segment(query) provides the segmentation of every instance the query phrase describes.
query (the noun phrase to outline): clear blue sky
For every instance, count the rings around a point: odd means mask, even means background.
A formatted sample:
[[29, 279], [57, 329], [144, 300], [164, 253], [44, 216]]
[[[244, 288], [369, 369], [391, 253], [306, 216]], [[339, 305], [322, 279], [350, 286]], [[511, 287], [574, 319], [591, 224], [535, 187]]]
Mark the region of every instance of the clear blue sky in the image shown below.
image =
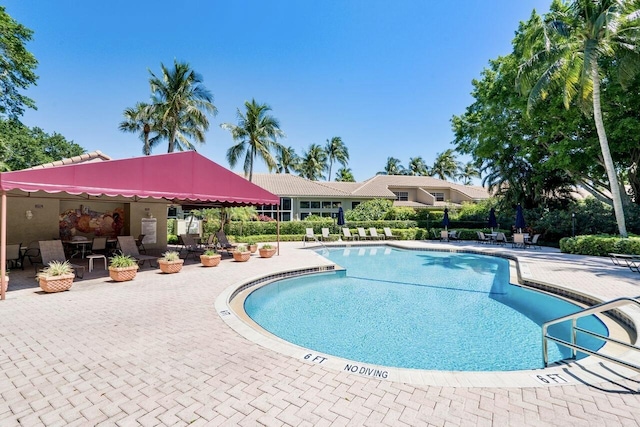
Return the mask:
[[[212, 92], [219, 114], [212, 118], [205, 145], [197, 147], [199, 152], [227, 168], [226, 151], [233, 143], [229, 133], [218, 126], [223, 122], [237, 123], [236, 112], [247, 99], [269, 104], [288, 137], [280, 141], [301, 155], [312, 143], [323, 144], [331, 137], [340, 136], [350, 150], [350, 166], [357, 180], [365, 180], [384, 168], [388, 156], [397, 157], [406, 166], [410, 157], [421, 156], [431, 165], [437, 154], [452, 147], [451, 116], [461, 114], [471, 102], [471, 83], [492, 58], [510, 53], [511, 41], [520, 21], [527, 20], [534, 8], [541, 14], [547, 11], [551, 0], [464, 0], [455, 2], [426, 0], [398, 1], [230, 1], [196, 0], [185, 2], [161, 0], [140, 0], [80, 1], [4, 0], [7, 13], [36, 33], [28, 47], [38, 60], [38, 84], [26, 93], [36, 101], [39, 110], [26, 112], [23, 123], [43, 128], [48, 133], [58, 132], [90, 151], [100, 150], [116, 159], [141, 155], [142, 143], [136, 135], [118, 131], [123, 110], [149, 98], [149, 70], [159, 74], [161, 62], [186, 61], [203, 76], [205, 86]], [[154, 150], [154, 154], [167, 152], [165, 143]], [[259, 163], [255, 171], [264, 172], [266, 167]]]

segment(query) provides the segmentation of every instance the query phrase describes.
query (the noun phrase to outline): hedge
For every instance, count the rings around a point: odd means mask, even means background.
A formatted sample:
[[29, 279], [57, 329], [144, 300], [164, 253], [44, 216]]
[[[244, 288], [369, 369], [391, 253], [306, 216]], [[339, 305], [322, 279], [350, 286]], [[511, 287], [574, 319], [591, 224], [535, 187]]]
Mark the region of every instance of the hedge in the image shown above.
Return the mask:
[[[233, 221], [224, 227], [227, 235], [242, 236], [271, 235], [275, 235], [277, 231], [277, 223], [274, 221], [269, 222], [253, 221]], [[306, 228], [313, 228], [315, 234], [321, 234], [322, 228], [329, 228], [333, 234], [337, 234], [341, 227], [336, 225], [333, 219], [329, 218], [317, 221], [286, 221], [280, 222], [280, 231], [281, 235], [302, 235], [306, 233]], [[373, 227], [379, 230], [388, 227], [394, 229], [403, 229], [417, 227], [416, 221], [350, 221], [345, 225], [350, 228], [364, 227], [366, 229]]]
[[585, 236], [567, 237], [560, 239], [560, 250], [564, 253], [599, 256], [608, 256], [609, 253], [634, 254], [640, 254], [640, 237], [630, 237], [625, 239], [608, 235], [583, 235]]

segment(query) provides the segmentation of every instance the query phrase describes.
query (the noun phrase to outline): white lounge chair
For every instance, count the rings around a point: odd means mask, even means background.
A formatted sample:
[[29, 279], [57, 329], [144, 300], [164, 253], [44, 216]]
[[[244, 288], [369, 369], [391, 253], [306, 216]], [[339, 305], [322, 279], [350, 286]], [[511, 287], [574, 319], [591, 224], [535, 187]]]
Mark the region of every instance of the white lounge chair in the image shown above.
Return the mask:
[[387, 239], [396, 239], [397, 237], [393, 235], [393, 234], [390, 228], [388, 227], [384, 227], [383, 229], [384, 233], [384, 237]]
[[355, 240], [359, 237], [351, 234], [350, 229], [345, 227], [346, 228], [342, 228], [343, 236], [345, 240]]
[[335, 237], [331, 236], [329, 228], [322, 228], [322, 238], [321, 236], [322, 241], [331, 241], [335, 239], [333, 238]]
[[370, 239], [370, 236], [368, 235], [363, 227], [358, 227], [357, 229], [359, 238], [362, 239]]
[[378, 235], [377, 230], [375, 227], [370, 227], [369, 230], [369, 232], [371, 239], [375, 239], [379, 240], [383, 238], [384, 238], [384, 236]]

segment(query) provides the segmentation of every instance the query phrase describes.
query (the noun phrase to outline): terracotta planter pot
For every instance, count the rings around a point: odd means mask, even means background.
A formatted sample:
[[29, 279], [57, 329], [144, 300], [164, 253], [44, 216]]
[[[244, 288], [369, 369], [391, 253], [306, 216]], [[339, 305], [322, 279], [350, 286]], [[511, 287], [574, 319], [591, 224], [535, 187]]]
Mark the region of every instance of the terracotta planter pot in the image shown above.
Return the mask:
[[219, 265], [221, 259], [221, 255], [217, 254], [213, 255], [200, 255], [200, 259], [203, 266], [208, 267], [214, 267], [218, 265]]
[[158, 262], [160, 269], [163, 273], [176, 273], [180, 271], [181, 271], [184, 262], [183, 258], [179, 260], [173, 261], [158, 260]]
[[109, 273], [110, 277], [113, 281], [120, 282], [132, 280], [136, 276], [139, 265], [135, 265], [130, 267], [109, 267]]
[[258, 248], [257, 244], [248, 244], [250, 245], [246, 245], [251, 254], [252, 252], [252, 254], [256, 252]]
[[46, 292], [56, 292], [65, 291], [71, 288], [75, 274], [66, 274], [68, 275], [50, 276], [39, 276], [39, 284], [42, 290]]
[[240, 262], [245, 262], [249, 260], [251, 256], [251, 252], [249, 251], [243, 252], [233, 251], [232, 253], [235, 261]]
[[269, 258], [273, 256], [276, 252], [276, 248], [260, 248], [259, 251], [260, 257], [265, 258]]

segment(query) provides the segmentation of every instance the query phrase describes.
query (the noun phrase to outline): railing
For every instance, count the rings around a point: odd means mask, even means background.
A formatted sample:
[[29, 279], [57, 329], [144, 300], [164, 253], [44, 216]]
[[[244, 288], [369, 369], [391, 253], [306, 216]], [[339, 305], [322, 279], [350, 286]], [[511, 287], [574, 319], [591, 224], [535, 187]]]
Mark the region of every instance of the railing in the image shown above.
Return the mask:
[[[544, 323], [542, 327], [543, 349], [543, 355], [544, 367], [548, 366], [548, 339], [573, 350], [571, 358], [575, 359], [578, 351], [615, 363], [634, 370], [640, 372], [640, 366], [634, 364], [578, 345], [577, 342], [577, 334], [580, 332], [604, 341], [614, 343], [630, 350], [634, 350], [640, 352], [640, 347], [635, 346], [625, 342], [587, 330], [577, 326], [577, 320], [583, 317], [599, 313], [630, 304], [634, 304], [640, 308], [640, 300], [636, 298], [622, 297], [587, 308], [575, 313], [558, 318]], [[566, 341], [559, 338], [553, 337], [547, 334], [548, 327], [568, 320], [572, 320], [571, 335], [571, 342]]]

